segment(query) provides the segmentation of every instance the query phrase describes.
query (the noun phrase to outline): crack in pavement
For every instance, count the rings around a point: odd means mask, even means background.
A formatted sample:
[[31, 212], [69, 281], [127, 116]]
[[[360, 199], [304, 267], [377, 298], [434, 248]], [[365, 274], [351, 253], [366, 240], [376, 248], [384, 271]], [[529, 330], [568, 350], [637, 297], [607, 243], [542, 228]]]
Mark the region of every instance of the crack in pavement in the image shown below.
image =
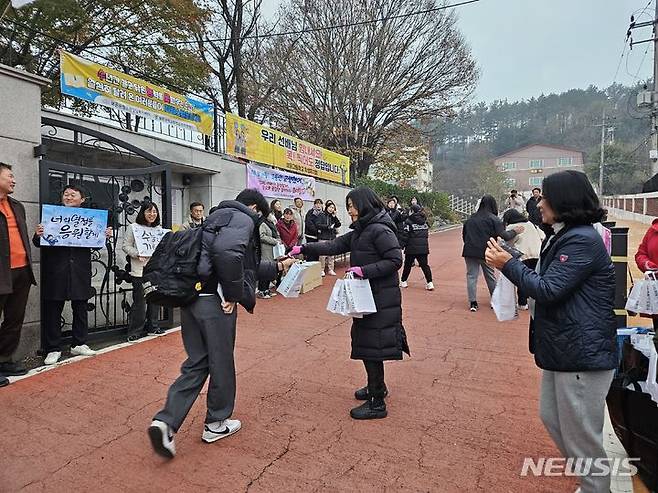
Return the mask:
[[285, 446], [284, 450], [280, 453], [262, 469], [256, 477], [252, 479], [247, 485], [245, 489], [245, 493], [249, 492], [252, 486], [259, 481], [268, 470], [271, 467], [278, 461], [286, 455], [290, 450], [291, 445], [294, 439], [294, 432], [290, 431], [287, 444]]

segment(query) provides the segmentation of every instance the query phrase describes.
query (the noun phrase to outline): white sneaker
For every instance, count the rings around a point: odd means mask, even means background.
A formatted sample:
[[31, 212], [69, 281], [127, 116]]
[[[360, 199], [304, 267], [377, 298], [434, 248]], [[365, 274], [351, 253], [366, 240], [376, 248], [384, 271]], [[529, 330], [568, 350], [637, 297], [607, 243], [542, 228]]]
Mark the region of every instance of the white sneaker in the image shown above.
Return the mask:
[[426, 290], [431, 291], [435, 290], [434, 289], [434, 287], [433, 282], [428, 282], [426, 286]]
[[170, 459], [174, 457], [176, 453], [175, 449], [174, 434], [171, 428], [168, 424], [158, 420], [154, 420], [148, 429], [148, 434], [155, 452], [163, 457]]
[[241, 428], [241, 422], [238, 420], [232, 420], [229, 419], [221, 421], [207, 424], [204, 425], [204, 431], [201, 439], [206, 443], [212, 443], [223, 438], [230, 436], [238, 432]]
[[324, 271], [321, 272], [321, 277], [325, 277], [325, 275], [326, 275]]
[[329, 276], [336, 276], [336, 272], [333, 270], [329, 270], [328, 273]]
[[54, 352], [49, 352], [44, 360], [44, 364], [47, 365], [53, 365], [57, 363], [61, 357], [61, 352], [56, 351]]
[[408, 282], [406, 281], [401, 281], [399, 285], [402, 288], [407, 288], [408, 286]]
[[85, 344], [86, 345], [82, 345], [71, 347], [70, 351], [71, 355], [82, 356], [93, 356], [97, 354], [97, 352], [91, 349]]
[[519, 305], [518, 308], [519, 310], [524, 311], [528, 311], [529, 309], [528, 305]]

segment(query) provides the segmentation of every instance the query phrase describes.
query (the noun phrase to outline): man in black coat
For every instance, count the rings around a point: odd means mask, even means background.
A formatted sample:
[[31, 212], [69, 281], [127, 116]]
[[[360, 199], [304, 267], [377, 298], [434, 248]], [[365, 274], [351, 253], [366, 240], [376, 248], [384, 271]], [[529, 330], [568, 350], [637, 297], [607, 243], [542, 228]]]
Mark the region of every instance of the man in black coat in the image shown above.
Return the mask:
[[529, 221], [538, 226], [542, 224], [541, 212], [540, 211], [538, 205], [541, 200], [541, 188], [534, 188], [532, 191], [532, 195], [530, 199], [526, 202], [526, 210], [528, 214]]
[[[318, 198], [314, 202], [314, 207], [307, 212], [304, 223], [304, 228], [306, 243], [313, 243], [318, 241], [318, 229], [320, 217], [323, 212], [323, 200]], [[320, 257], [310, 254], [306, 256], [306, 261], [317, 261]]]
[[20, 202], [10, 197], [14, 190], [16, 183], [11, 165], [0, 162], [0, 314], [3, 318], [0, 328], [0, 387], [10, 384], [5, 375], [13, 376], [28, 373], [21, 364], [12, 361], [20, 340], [21, 332], [31, 285], [36, 284], [32, 268], [32, 261], [26, 223], [25, 209]]
[[408, 287], [408, 279], [412, 268], [416, 259], [423, 272], [426, 280], [426, 289], [430, 291], [434, 290], [432, 273], [428, 263], [429, 247], [429, 226], [427, 223], [427, 219], [420, 206], [416, 205], [412, 205], [410, 209], [411, 214], [404, 223], [400, 236], [402, 245], [405, 250], [405, 258], [403, 271], [400, 285], [403, 289]]
[[175, 454], [174, 437], [210, 375], [207, 399], [207, 411], [202, 439], [205, 443], [211, 443], [234, 434], [241, 429], [241, 421], [229, 419], [233, 412], [235, 402], [236, 380], [233, 351], [235, 343], [237, 316], [236, 304], [241, 304], [249, 313], [253, 312], [256, 302], [255, 292], [258, 278], [273, 279], [295, 262], [292, 258], [275, 262], [261, 261], [258, 230], [259, 214], [266, 218], [269, 213], [268, 203], [259, 191], [247, 189], [240, 193], [234, 201], [221, 202], [204, 222], [201, 243], [201, 252], [197, 270], [202, 288], [197, 299], [181, 309], [181, 327], [183, 342], [188, 357], [181, 367], [181, 374], [169, 389], [165, 407], [157, 413], [148, 431], [155, 451], [164, 457], [173, 458]]
[[[93, 295], [92, 284], [91, 248], [62, 246], [41, 246], [40, 241], [44, 233], [44, 226], [39, 224], [33, 237], [33, 244], [41, 250], [41, 266], [43, 283], [42, 290], [44, 302], [43, 324], [44, 328], [44, 339], [41, 344], [46, 354], [44, 364], [53, 366], [61, 357], [61, 316], [66, 301], [70, 301], [73, 317], [72, 326], [71, 355], [91, 356], [97, 354], [87, 346], [88, 329], [87, 302]], [[86, 193], [80, 188], [73, 185], [67, 185], [62, 192], [62, 204], [66, 207], [82, 207], [86, 199]], [[112, 235], [112, 228], [107, 227], [105, 233], [108, 238]]]

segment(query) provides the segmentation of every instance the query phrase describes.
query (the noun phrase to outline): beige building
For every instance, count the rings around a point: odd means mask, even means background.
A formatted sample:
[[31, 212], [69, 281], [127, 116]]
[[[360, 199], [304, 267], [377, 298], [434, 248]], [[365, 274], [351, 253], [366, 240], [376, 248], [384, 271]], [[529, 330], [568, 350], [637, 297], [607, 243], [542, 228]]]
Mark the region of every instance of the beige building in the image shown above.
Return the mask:
[[547, 176], [568, 169], [584, 171], [584, 153], [577, 149], [561, 146], [538, 144], [532, 144], [507, 153], [495, 158], [494, 163], [497, 168], [506, 174], [509, 189], [515, 189], [522, 193], [529, 192], [536, 187], [542, 188], [543, 179]]

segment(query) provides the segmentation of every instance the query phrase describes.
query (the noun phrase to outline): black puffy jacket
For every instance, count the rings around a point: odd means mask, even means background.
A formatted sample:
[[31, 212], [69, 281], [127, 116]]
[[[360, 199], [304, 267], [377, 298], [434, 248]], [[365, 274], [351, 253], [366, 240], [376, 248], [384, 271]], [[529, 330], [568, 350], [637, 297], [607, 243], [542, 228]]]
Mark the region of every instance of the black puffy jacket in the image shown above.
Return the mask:
[[518, 234], [514, 230], [506, 231], [502, 220], [493, 214], [485, 211], [480, 211], [472, 215], [466, 222], [463, 227], [462, 234], [464, 243], [462, 255], [464, 257], [484, 259], [487, 244], [490, 238], [496, 238], [500, 237], [506, 241], [512, 239]]
[[389, 215], [395, 224], [397, 229], [400, 230], [402, 229], [406, 216], [402, 211], [398, 209], [394, 209], [386, 208], [386, 211]]
[[307, 241], [317, 241], [318, 237], [318, 222], [319, 218], [323, 212], [321, 211], [318, 212], [313, 208], [307, 212], [305, 219], [304, 233]]
[[341, 221], [334, 215], [330, 215], [325, 211], [318, 216], [315, 222], [317, 229], [317, 236], [319, 241], [330, 241], [335, 239], [337, 235], [337, 231], [341, 226]]
[[221, 284], [225, 300], [240, 303], [248, 312], [253, 312], [256, 302], [255, 294], [258, 279], [275, 279], [277, 274], [276, 262], [260, 261], [260, 241], [256, 225], [259, 221], [259, 215], [238, 201], [225, 201], [220, 203], [216, 211], [211, 214], [203, 224], [202, 248], [197, 271], [203, 283], [203, 293], [216, 293], [218, 283]]
[[400, 236], [401, 244], [405, 250], [406, 255], [429, 255], [429, 226], [425, 215], [421, 212], [412, 213], [405, 221]]
[[362, 268], [365, 278], [370, 281], [377, 312], [360, 318], [354, 318], [351, 332], [352, 346], [351, 358], [365, 360], [398, 360], [403, 358], [403, 351], [409, 353], [406, 335], [402, 322], [401, 294], [397, 272], [402, 265], [402, 255], [396, 235], [396, 227], [387, 213], [382, 210], [361, 218], [350, 226], [353, 230], [331, 242], [305, 244], [302, 252], [314, 255], [335, 255], [351, 252], [351, 264]]
[[502, 270], [503, 274], [535, 301], [535, 313], [530, 326], [530, 350], [534, 355], [537, 366], [545, 370], [568, 372], [609, 370], [617, 367], [616, 325], [614, 310], [615, 288], [615, 271], [610, 257], [600, 236], [592, 226], [576, 226], [561, 230], [541, 254], [540, 274], [528, 268], [518, 260], [510, 260]]

